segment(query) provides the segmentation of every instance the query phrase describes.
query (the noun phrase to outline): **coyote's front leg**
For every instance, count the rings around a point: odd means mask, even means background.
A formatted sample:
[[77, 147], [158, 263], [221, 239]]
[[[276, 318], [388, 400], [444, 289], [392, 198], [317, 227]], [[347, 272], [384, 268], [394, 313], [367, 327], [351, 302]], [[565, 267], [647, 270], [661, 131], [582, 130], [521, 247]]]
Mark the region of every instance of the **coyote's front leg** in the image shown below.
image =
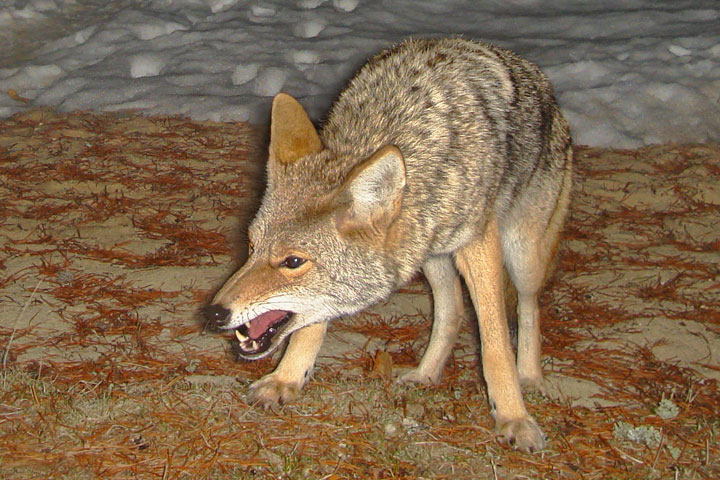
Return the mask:
[[510, 342], [509, 333], [504, 307], [502, 273], [502, 255], [497, 222], [494, 216], [488, 223], [485, 232], [457, 251], [456, 256], [457, 267], [465, 279], [477, 313], [482, 345], [482, 363], [484, 376], [487, 386], [491, 412], [496, 422], [495, 429], [500, 440], [526, 452], [533, 452], [545, 447], [544, 435], [533, 418], [527, 412], [522, 396], [515, 359]]
[[423, 266], [423, 271], [432, 289], [434, 305], [434, 317], [430, 341], [418, 367], [402, 375], [397, 381], [404, 383], [418, 383], [425, 384], [438, 382], [442, 375], [444, 366], [451, 353], [456, 341], [462, 318], [463, 308], [462, 289], [457, 271], [454, 266], [450, 256], [436, 256], [427, 260]]
[[307, 382], [312, 372], [317, 355], [323, 342], [327, 327], [327, 323], [323, 322], [310, 325], [300, 329], [292, 334], [287, 348], [282, 359], [274, 371], [251, 384], [248, 396], [249, 402], [267, 408], [292, 401], [296, 398], [303, 387]]

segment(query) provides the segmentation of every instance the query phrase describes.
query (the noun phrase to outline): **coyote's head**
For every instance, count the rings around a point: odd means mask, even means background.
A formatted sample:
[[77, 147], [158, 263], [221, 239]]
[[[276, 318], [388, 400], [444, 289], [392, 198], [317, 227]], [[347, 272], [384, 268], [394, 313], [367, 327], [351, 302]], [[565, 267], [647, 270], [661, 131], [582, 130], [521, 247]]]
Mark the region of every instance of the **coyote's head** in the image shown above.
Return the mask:
[[[207, 319], [222, 329], [234, 329], [239, 342], [240, 356], [256, 360], [273, 352], [288, 335], [305, 326], [356, 312], [388, 296], [397, 284], [396, 266], [386, 250], [398, 239], [393, 225], [401, 209], [405, 183], [405, 164], [401, 153], [395, 146], [384, 146], [366, 158], [351, 158], [347, 155], [326, 150], [301, 104], [288, 95], [280, 94], [273, 100], [268, 167], [268, 186], [260, 208], [249, 228], [249, 257], [246, 263], [227, 281], [206, 310]], [[348, 165], [355, 165], [348, 173]]]

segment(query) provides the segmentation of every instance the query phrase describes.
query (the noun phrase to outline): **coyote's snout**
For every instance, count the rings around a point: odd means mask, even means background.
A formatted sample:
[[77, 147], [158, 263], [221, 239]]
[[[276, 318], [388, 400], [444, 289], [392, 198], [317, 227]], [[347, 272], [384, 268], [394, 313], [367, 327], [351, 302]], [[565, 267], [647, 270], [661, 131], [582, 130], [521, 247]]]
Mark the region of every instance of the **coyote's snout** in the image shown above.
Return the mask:
[[[549, 82], [534, 65], [499, 47], [460, 39], [411, 40], [376, 55], [356, 75], [334, 105], [319, 135], [301, 105], [289, 95], [280, 94], [273, 99], [266, 192], [258, 212], [249, 228], [250, 254], [245, 265], [226, 282], [205, 312], [208, 320], [218, 327], [235, 331], [241, 356], [253, 360], [270, 354], [289, 337], [288, 348], [275, 371], [251, 385], [251, 399], [265, 406], [293, 399], [308, 379], [324, 337], [328, 320], [357, 312], [385, 298], [422, 269], [433, 291], [435, 317], [430, 341], [419, 366], [399, 379], [406, 382], [437, 382], [455, 342], [463, 309], [459, 272], [465, 280], [478, 317], [482, 342], [483, 371], [499, 438], [529, 452], [544, 447], [544, 436], [522, 401], [521, 385], [542, 390], [538, 296], [567, 210], [571, 181], [571, 146], [568, 128], [557, 106]], [[517, 289], [518, 341], [517, 359], [511, 349], [503, 299], [503, 266]]]

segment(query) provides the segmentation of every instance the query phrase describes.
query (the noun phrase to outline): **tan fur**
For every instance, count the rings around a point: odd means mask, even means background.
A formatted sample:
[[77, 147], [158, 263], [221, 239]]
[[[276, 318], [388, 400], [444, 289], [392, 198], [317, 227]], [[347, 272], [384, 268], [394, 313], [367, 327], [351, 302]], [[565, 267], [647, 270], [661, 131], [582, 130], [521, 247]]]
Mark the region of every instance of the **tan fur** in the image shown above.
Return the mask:
[[294, 400], [308, 380], [323, 341], [327, 328], [327, 323], [323, 322], [310, 325], [299, 330], [291, 336], [283, 358], [272, 373], [253, 383], [250, 388], [250, 400], [263, 406], [267, 407]]
[[283, 122], [273, 122], [271, 129], [271, 136], [270, 155], [278, 162], [282, 164], [289, 163], [303, 156], [322, 151], [322, 144], [310, 120], [302, 106], [291, 96], [281, 93], [274, 97], [271, 116], [275, 118], [282, 118]]
[[542, 433], [526, 410], [523, 401], [511, 346], [502, 289], [502, 254], [496, 218], [491, 218], [483, 232], [479, 232], [471, 241], [456, 252], [456, 266], [465, 279], [476, 310], [482, 342], [482, 361], [484, 377], [487, 385], [492, 415], [496, 422], [496, 430], [501, 438], [515, 444], [524, 449], [533, 449], [544, 448], [544, 439]]
[[[499, 439], [525, 451], [536, 451], [546, 445], [543, 433], [522, 402], [521, 386], [543, 391], [538, 294], [547, 276], [568, 206], [572, 176], [572, 152], [568, 128], [557, 105], [549, 82], [534, 65], [499, 47], [460, 39], [406, 41], [375, 56], [356, 75], [334, 105], [319, 135], [299, 103], [284, 93], [273, 100], [267, 192], [248, 233], [254, 249], [247, 262], [218, 293], [206, 315], [222, 328], [252, 330], [261, 346], [240, 352], [246, 360], [270, 355], [289, 337], [289, 346], [275, 371], [251, 385], [250, 400], [266, 407], [294, 399], [311, 373], [329, 320], [355, 313], [387, 297], [422, 268], [433, 291], [434, 323], [428, 347], [418, 367], [398, 378], [403, 382], [437, 383], [454, 345], [464, 312], [460, 274], [464, 278], [475, 307], [481, 332], [483, 371]], [[504, 297], [518, 315], [518, 352], [516, 360], [511, 347]]]

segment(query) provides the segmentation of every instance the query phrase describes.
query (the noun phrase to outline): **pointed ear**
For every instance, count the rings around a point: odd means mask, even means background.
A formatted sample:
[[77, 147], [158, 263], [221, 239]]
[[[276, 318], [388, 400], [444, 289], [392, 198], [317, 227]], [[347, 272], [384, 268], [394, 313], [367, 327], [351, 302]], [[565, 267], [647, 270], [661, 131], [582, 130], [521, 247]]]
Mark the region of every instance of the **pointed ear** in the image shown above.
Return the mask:
[[306, 155], [319, 152], [323, 148], [317, 132], [304, 109], [299, 102], [289, 95], [280, 92], [273, 99], [271, 115], [271, 122], [270, 145], [269, 150], [271, 163], [288, 164]]
[[360, 228], [379, 223], [389, 225], [399, 212], [406, 183], [406, 172], [404, 158], [399, 149], [393, 145], [388, 145], [379, 150], [353, 170], [343, 186], [342, 198], [343, 202], [348, 204], [347, 209], [338, 218], [340, 230], [346, 230]]

